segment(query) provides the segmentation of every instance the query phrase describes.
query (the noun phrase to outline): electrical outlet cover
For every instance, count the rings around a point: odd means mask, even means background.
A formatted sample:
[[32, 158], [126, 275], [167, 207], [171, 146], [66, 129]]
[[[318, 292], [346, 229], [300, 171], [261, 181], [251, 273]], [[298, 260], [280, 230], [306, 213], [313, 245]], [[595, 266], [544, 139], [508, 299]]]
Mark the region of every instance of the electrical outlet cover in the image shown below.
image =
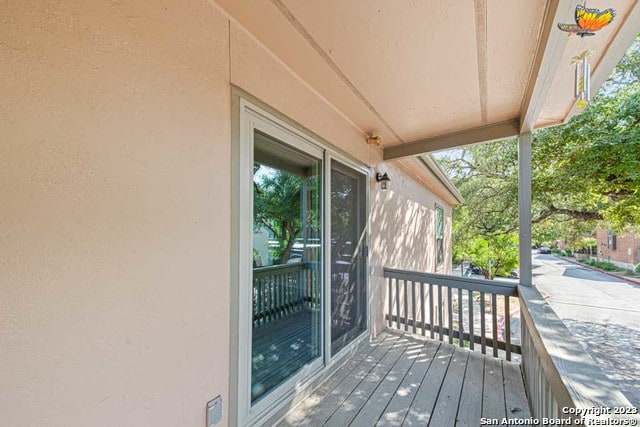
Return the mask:
[[222, 419], [222, 396], [218, 396], [207, 403], [207, 427], [212, 427], [219, 423]]

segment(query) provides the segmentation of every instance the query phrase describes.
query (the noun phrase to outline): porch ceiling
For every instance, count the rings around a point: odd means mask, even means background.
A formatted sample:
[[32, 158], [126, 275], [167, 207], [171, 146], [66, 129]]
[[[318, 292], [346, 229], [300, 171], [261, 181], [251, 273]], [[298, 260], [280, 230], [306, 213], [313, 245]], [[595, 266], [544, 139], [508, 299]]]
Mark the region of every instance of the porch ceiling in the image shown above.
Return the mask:
[[[569, 118], [574, 109], [571, 57], [588, 48], [597, 52], [592, 59], [594, 90], [598, 88], [632, 42], [640, 23], [639, 0], [589, 0], [588, 7], [602, 8], [613, 7], [618, 11], [614, 22], [595, 36], [584, 39], [569, 37], [556, 28], [557, 22], [572, 22], [577, 0], [531, 0], [527, 1], [495, 0], [456, 1], [326, 0], [321, 2], [304, 0], [216, 0], [224, 9], [281, 60], [364, 133], [380, 135], [388, 159], [529, 132], [533, 128], [560, 124]], [[402, 150], [392, 147], [406, 145]]]

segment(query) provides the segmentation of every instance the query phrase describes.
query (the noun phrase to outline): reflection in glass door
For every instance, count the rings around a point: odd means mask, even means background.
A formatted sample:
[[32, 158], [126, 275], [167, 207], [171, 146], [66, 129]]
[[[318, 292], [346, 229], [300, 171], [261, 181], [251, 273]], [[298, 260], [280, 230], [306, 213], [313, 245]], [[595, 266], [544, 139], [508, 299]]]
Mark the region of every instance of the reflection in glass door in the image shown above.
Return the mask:
[[366, 200], [365, 196], [366, 176], [359, 172], [332, 159], [331, 164], [331, 267], [331, 354], [334, 355], [365, 330], [367, 326], [366, 293]]
[[253, 195], [253, 244], [251, 386], [251, 403], [255, 403], [322, 355], [321, 324], [321, 291], [322, 217], [321, 204], [322, 160], [255, 130], [254, 138]]

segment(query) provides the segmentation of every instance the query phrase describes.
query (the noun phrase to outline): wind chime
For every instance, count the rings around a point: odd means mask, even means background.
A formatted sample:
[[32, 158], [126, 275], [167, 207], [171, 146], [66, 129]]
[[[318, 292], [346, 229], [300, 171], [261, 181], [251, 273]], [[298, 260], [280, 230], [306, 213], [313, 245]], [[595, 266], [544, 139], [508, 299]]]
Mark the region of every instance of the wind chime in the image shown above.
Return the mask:
[[591, 89], [590, 84], [591, 66], [588, 61], [588, 59], [594, 52], [587, 49], [580, 54], [572, 58], [572, 62], [575, 66], [575, 85], [574, 94], [578, 99], [577, 106], [582, 108], [589, 104], [591, 97]]
[[[582, 40], [582, 44], [585, 45], [584, 37], [595, 35], [595, 31], [598, 31], [611, 23], [616, 14], [615, 10], [610, 8], [602, 11], [592, 8], [586, 8], [586, 0], [583, 5], [576, 5], [575, 16], [575, 24], [558, 23], [558, 28], [563, 31], [580, 36]], [[591, 68], [588, 59], [594, 52], [586, 48], [582, 53], [572, 58], [572, 65], [575, 65], [575, 77], [574, 88], [575, 96], [578, 98], [577, 107], [586, 107], [591, 99], [591, 89], [590, 84]]]

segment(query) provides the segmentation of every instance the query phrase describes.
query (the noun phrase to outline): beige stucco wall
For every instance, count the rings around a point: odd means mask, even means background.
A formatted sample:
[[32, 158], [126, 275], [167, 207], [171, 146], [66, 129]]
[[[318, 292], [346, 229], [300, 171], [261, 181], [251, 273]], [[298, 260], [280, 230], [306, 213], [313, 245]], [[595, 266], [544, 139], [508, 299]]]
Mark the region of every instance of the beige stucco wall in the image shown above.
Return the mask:
[[364, 134], [212, 3], [202, 0], [119, 2], [86, 1], [30, 2], [7, 0], [0, 10], [0, 131], [0, 424], [15, 426], [112, 426], [117, 425], [204, 426], [205, 402], [221, 393], [227, 418], [229, 378], [230, 212], [231, 84], [235, 84], [368, 165], [391, 173], [393, 190], [384, 193], [372, 182], [372, 301], [380, 301], [382, 265], [431, 270], [435, 253], [432, 242], [433, 208], [438, 199], [413, 180], [401, 166], [381, 164], [381, 150], [364, 145]]
[[[411, 172], [416, 173], [411, 160], [381, 164], [378, 167], [392, 177], [391, 190], [373, 192], [370, 221], [371, 231], [371, 287], [371, 316], [372, 334], [376, 334], [385, 327], [383, 318], [387, 302], [387, 285], [383, 277], [383, 266], [414, 271], [428, 272], [451, 273], [451, 204], [432, 192], [426, 191], [424, 186], [411, 177]], [[435, 209], [436, 204], [444, 209], [445, 237], [444, 242], [445, 256], [443, 265], [437, 266], [436, 258]]]

